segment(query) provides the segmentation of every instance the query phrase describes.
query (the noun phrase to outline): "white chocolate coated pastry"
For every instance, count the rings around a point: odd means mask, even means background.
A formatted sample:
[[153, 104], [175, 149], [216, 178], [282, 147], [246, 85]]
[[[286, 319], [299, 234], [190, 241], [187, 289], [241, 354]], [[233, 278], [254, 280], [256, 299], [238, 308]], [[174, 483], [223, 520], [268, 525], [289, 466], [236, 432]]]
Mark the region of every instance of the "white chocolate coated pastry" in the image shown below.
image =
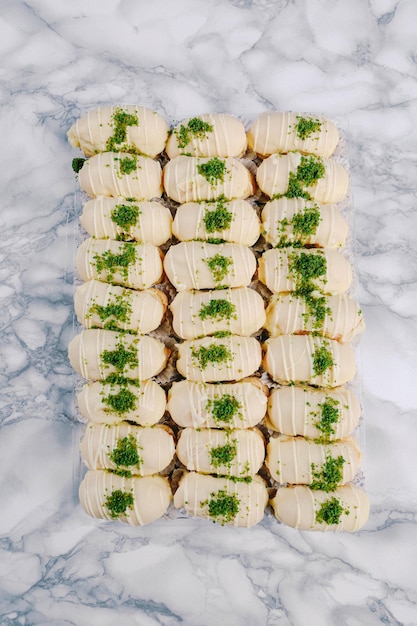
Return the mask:
[[199, 382], [215, 382], [239, 380], [253, 374], [259, 367], [261, 363], [261, 347], [256, 338], [231, 335], [227, 337], [205, 337], [201, 339], [186, 341], [178, 345], [178, 358], [176, 366], [180, 374], [189, 380]]
[[175, 451], [175, 446], [172, 432], [165, 426], [139, 427], [124, 422], [116, 425], [88, 424], [84, 436], [80, 444], [80, 450], [83, 460], [89, 469], [104, 470], [113, 470], [129, 472], [133, 475], [143, 476], [155, 474], [164, 470], [172, 461]]
[[339, 141], [339, 133], [334, 123], [321, 115], [311, 114], [300, 114], [289, 112], [281, 112], [269, 111], [261, 114], [252, 124], [247, 134], [249, 148], [255, 151], [258, 155], [265, 157], [277, 152], [282, 153], [290, 152], [295, 150], [307, 154], [314, 154], [328, 157], [332, 155]]
[[228, 199], [245, 199], [254, 193], [255, 185], [251, 173], [239, 160], [230, 157], [220, 160], [223, 165], [221, 173], [213, 178], [207, 178], [200, 172], [202, 168], [210, 168], [211, 162], [215, 161], [215, 171], [219, 170], [219, 160], [216, 156], [212, 159], [183, 156], [178, 156], [168, 162], [163, 171], [163, 182], [166, 193], [173, 200], [181, 204], [191, 202], [218, 199], [221, 195]]
[[210, 291], [185, 291], [177, 294], [170, 306], [173, 316], [173, 329], [177, 336], [183, 339], [191, 339], [212, 334], [221, 331], [225, 331], [240, 335], [251, 335], [259, 330], [265, 324], [265, 308], [263, 299], [257, 292], [249, 288], [244, 287], [233, 289], [222, 289]]
[[262, 218], [264, 235], [267, 242], [275, 246], [296, 242], [305, 245], [335, 249], [344, 247], [348, 232], [348, 224], [335, 204], [322, 205], [302, 198], [289, 198], [283, 197], [267, 202], [262, 212]]
[[325, 311], [323, 319], [314, 315], [306, 301], [303, 297], [292, 294], [276, 294], [271, 297], [266, 312], [266, 320], [265, 327], [272, 336], [287, 334], [302, 334], [314, 332], [327, 337], [343, 342], [350, 341], [364, 330], [365, 325], [361, 310], [357, 302], [350, 298], [345, 294], [324, 297], [323, 304]]
[[281, 436], [277, 438], [271, 438], [267, 447], [266, 465], [270, 472], [272, 478], [280, 483], [299, 484], [305, 484], [331, 492], [339, 484], [344, 484], [352, 480], [359, 470], [362, 456], [361, 451], [356, 441], [352, 438], [328, 444], [323, 444], [310, 441], [302, 437], [295, 437]]
[[260, 221], [255, 210], [247, 201], [240, 199], [225, 201], [223, 199], [217, 202], [191, 202], [181, 205], [177, 209], [172, 227], [173, 233], [180, 241], [221, 239], [227, 242], [236, 243], [252, 246], [260, 236]]
[[121, 384], [98, 381], [86, 384], [82, 388], [77, 397], [79, 410], [83, 416], [92, 422], [99, 424], [116, 424], [124, 420], [132, 422], [141, 426], [150, 426], [157, 423], [163, 416], [166, 408], [166, 397], [164, 389], [153, 380], [127, 382]]
[[[73, 148], [80, 147], [86, 156], [90, 156], [96, 153], [115, 149], [120, 150], [135, 151], [154, 158], [163, 151], [167, 139], [169, 127], [166, 121], [156, 112], [144, 107], [135, 105], [117, 105], [115, 106], [103, 106], [91, 110], [80, 118], [72, 125], [67, 134], [69, 141]], [[124, 125], [126, 138], [117, 144], [117, 137], [112, 140], [116, 129], [120, 126], [119, 119], [123, 121], [123, 117], [132, 123]]]
[[139, 334], [145, 334], [154, 330], [160, 325], [167, 306], [167, 297], [158, 289], [149, 289], [142, 291], [137, 291], [94, 280], [85, 282], [76, 288], [74, 298], [74, 307], [79, 322], [88, 328], [96, 327], [133, 331]]
[[312, 156], [306, 157], [299, 153], [293, 152], [286, 155], [274, 154], [265, 159], [258, 168], [256, 177], [259, 187], [268, 197], [288, 194], [290, 182], [290, 174], [299, 177], [299, 169], [307, 160], [324, 165], [324, 174], [311, 184], [302, 186], [302, 192], [309, 194], [311, 200], [326, 204], [341, 202], [345, 197], [348, 189], [349, 177], [347, 170], [335, 160]]
[[187, 428], [182, 430], [176, 448], [176, 453], [179, 459], [189, 470], [207, 474], [218, 474], [228, 476], [241, 477], [254, 476], [259, 470], [263, 463], [265, 455], [265, 445], [263, 437], [259, 430], [238, 430], [202, 429]]
[[172, 215], [169, 209], [158, 202], [143, 201], [139, 202], [129, 201], [122, 197], [105, 197], [101, 196], [85, 203], [80, 221], [85, 230], [91, 235], [99, 239], [111, 239], [134, 240], [139, 242], [148, 243], [159, 246], [166, 242], [171, 236]]
[[281, 433], [294, 436], [299, 435], [309, 438], [325, 441], [332, 441], [347, 438], [358, 425], [361, 410], [359, 401], [350, 389], [342, 387], [331, 390], [316, 390], [308, 387], [293, 386], [274, 389], [269, 396], [268, 405], [268, 426], [274, 430]]
[[90, 236], [78, 248], [76, 258], [77, 272], [82, 280], [98, 279], [105, 282], [117, 284], [134, 289], [142, 290], [150, 287], [161, 280], [163, 269], [160, 249], [148, 243], [142, 244], [135, 242], [125, 242], [108, 239], [96, 239]]
[[80, 187], [91, 197], [106, 196], [114, 197], [120, 196], [142, 200], [148, 200], [162, 195], [162, 171], [159, 162], [147, 157], [119, 152], [104, 152], [91, 157], [85, 161], [78, 174]]
[[342, 344], [334, 340], [308, 335], [284, 335], [268, 339], [265, 343], [266, 350], [264, 360], [264, 367], [275, 381], [284, 384], [300, 383], [304, 382], [313, 385], [323, 387], [334, 387], [342, 385], [352, 380], [355, 376], [356, 368], [353, 348], [350, 343]]
[[88, 514], [95, 518], [121, 521], [133, 525], [144, 525], [150, 523], [163, 516], [166, 512], [172, 499], [172, 494], [168, 480], [160, 476], [130, 477], [123, 477], [113, 473], [102, 470], [88, 470], [79, 488], [79, 496], [81, 505]]
[[333, 250], [310, 248], [312, 249], [288, 248], [267, 250], [260, 258], [258, 262], [258, 279], [267, 286], [273, 293], [278, 293], [295, 291], [301, 283], [307, 279], [318, 290], [326, 294], [337, 294], [347, 292], [352, 280], [352, 266], [342, 254]]
[[165, 257], [164, 264], [165, 273], [170, 281], [178, 291], [197, 289], [211, 289], [221, 287], [240, 287], [249, 285], [256, 270], [256, 259], [254, 253], [246, 246], [239, 244], [215, 244], [191, 241], [177, 244], [170, 247]]
[[189, 515], [200, 517], [225, 525], [250, 528], [260, 522], [264, 516], [264, 512], [268, 499], [268, 492], [262, 479], [256, 475], [251, 483], [237, 482], [231, 479], [189, 472], [184, 475], [174, 496], [174, 507], [179, 508], [184, 508]]
[[208, 113], [184, 120], [175, 127], [166, 144], [166, 153], [170, 159], [182, 154], [199, 157], [240, 157], [246, 152], [246, 132], [242, 122], [228, 114]]
[[368, 519], [370, 505], [366, 493], [361, 489], [351, 484], [340, 486], [336, 491], [329, 493], [319, 490], [312, 490], [308, 487], [299, 485], [290, 487], [280, 487], [276, 495], [271, 501], [275, 514], [279, 521], [294, 528], [301, 530], [354, 532], [362, 528]]
[[265, 415], [267, 406], [267, 387], [263, 385], [258, 378], [250, 378], [234, 383], [207, 384], [185, 380], [174, 382], [168, 393], [168, 401], [167, 408], [172, 418], [179, 426], [198, 428], [204, 426], [212, 428], [237, 428], [241, 429], [250, 428], [259, 423]]
[[168, 352], [163, 343], [156, 339], [147, 335], [139, 336], [109, 330], [97, 329], [90, 329], [81, 332], [70, 341], [68, 349], [70, 363], [77, 373], [89, 380], [104, 380], [110, 375], [115, 374], [131, 379], [146, 380], [156, 375], [165, 367], [168, 356]]

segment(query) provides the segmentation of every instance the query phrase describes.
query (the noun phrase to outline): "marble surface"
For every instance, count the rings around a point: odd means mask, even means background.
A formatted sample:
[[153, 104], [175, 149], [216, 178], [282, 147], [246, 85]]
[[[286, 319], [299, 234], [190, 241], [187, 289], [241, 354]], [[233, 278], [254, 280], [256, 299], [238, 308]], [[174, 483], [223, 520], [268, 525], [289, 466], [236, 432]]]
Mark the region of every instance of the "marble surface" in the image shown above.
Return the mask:
[[[415, 34], [417, 3], [413, 0], [177, 0], [101, 0], [62, 2], [47, 0], [1, 0], [0, 33], [2, 91], [0, 125], [2, 147], [0, 233], [1, 358], [0, 511], [0, 621], [2, 625], [137, 625], [244, 626], [417, 624], [417, 476], [415, 459], [417, 386], [415, 382], [417, 346], [416, 309], [417, 288], [416, 229], [417, 52]], [[138, 102], [156, 109], [169, 120], [209, 111], [229, 112], [251, 119], [265, 109], [320, 111], [338, 120], [347, 134], [355, 210], [354, 245], [359, 295], [368, 325], [360, 345], [366, 439], [366, 487], [372, 504], [370, 520], [358, 535], [295, 532], [270, 518], [250, 531], [222, 528], [200, 520], [163, 520], [142, 529], [92, 520], [80, 509], [77, 499], [79, 425], [74, 420], [74, 376], [67, 359], [67, 344], [73, 332], [74, 233], [77, 227], [74, 176], [70, 166], [74, 153], [66, 140], [66, 131], [78, 115], [99, 103]]]

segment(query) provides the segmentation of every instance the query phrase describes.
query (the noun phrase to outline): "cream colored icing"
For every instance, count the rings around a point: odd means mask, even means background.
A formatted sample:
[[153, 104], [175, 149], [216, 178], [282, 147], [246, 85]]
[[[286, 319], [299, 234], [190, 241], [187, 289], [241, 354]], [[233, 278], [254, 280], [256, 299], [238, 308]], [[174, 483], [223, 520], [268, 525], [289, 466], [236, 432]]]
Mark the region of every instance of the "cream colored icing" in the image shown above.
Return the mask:
[[[83, 241], [77, 250], [76, 259], [77, 272], [82, 280], [98, 279], [102, 281], [121, 285], [135, 289], [142, 290], [150, 287], [161, 280], [163, 268], [160, 249], [149, 243], [142, 244], [134, 242], [124, 242], [107, 239], [97, 239], [90, 237]], [[120, 255], [127, 249], [135, 251], [130, 265], [116, 265], [110, 269], [104, 267], [99, 271], [97, 267], [97, 260], [105, 261], [111, 254], [114, 258]]]
[[181, 126], [186, 127], [191, 118], [187, 118], [177, 125], [173, 130], [167, 141], [166, 150], [167, 155], [171, 159], [181, 154], [186, 154], [187, 156], [206, 157], [240, 157], [246, 152], [246, 135], [244, 126], [242, 122], [230, 115], [214, 113], [197, 115], [196, 118], [208, 124], [212, 127], [211, 131], [204, 132], [201, 137], [190, 135], [191, 141], [185, 146], [180, 148], [178, 145], [178, 136]]
[[[165, 367], [169, 353], [162, 342], [152, 337], [146, 335], [142, 336], [101, 329], [89, 329], [81, 332], [70, 341], [68, 348], [69, 359], [72, 366], [78, 374], [89, 380], [103, 380], [112, 374], [118, 374], [131, 379], [146, 380], [156, 375]], [[128, 351], [132, 356], [132, 360], [123, 367], [117, 368], [106, 360], [107, 353], [122, 353]]]
[[[253, 374], [259, 367], [261, 363], [261, 347], [256, 338], [231, 335], [223, 338], [207, 337], [195, 340], [185, 341], [178, 345], [178, 358], [176, 366], [180, 374], [189, 380], [199, 382], [214, 382], [239, 380]], [[216, 354], [214, 362], [208, 361], [206, 365], [202, 365], [199, 355], [207, 350], [222, 350], [227, 358], [219, 360]]]
[[[133, 240], [144, 243], [150, 243], [158, 247], [171, 238], [172, 215], [169, 209], [158, 202], [143, 201], [139, 202], [129, 201], [122, 197], [105, 197], [101, 196], [85, 203], [80, 218], [80, 222], [89, 235], [102, 239], [116, 239]], [[138, 218], [135, 224], [120, 225], [116, 224], [120, 205], [138, 209]]]
[[[262, 213], [262, 219], [263, 231], [266, 241], [273, 246], [279, 245], [285, 239], [285, 243], [300, 242], [305, 245], [335, 249], [344, 247], [348, 232], [348, 224], [336, 204], [323, 205], [300, 198], [282, 198], [271, 200], [265, 204]], [[319, 222], [316, 229], [313, 233], [305, 235], [294, 229], [294, 220], [306, 213], [314, 211], [318, 212]]]
[[[240, 477], [254, 476], [262, 466], [265, 455], [265, 444], [262, 434], [257, 430], [228, 430], [204, 428], [204, 429], [187, 428], [182, 430], [176, 448], [176, 453], [179, 459], [189, 470], [207, 474], [215, 474]], [[216, 450], [221, 456], [216, 456]], [[222, 463], [222, 458], [227, 460]]]
[[[247, 134], [248, 147], [264, 158], [276, 152], [285, 153], [296, 150], [303, 153], [320, 155], [327, 157], [332, 155], [339, 141], [339, 133], [334, 123], [321, 115], [311, 114], [299, 114], [291, 112], [284, 112], [268, 111], [259, 115], [251, 125]], [[304, 139], [298, 136], [297, 129], [298, 121], [297, 116], [312, 119], [320, 122], [320, 128]]]
[[[184, 508], [189, 515], [200, 517], [226, 525], [251, 528], [263, 519], [265, 507], [268, 499], [268, 493], [264, 482], [259, 476], [255, 476], [251, 483], [233, 481], [235, 480], [190, 472], [184, 475], [174, 496], [174, 504], [176, 508]], [[209, 515], [209, 502], [222, 496], [221, 492], [232, 497], [237, 505], [237, 512], [233, 519], [226, 521], [222, 516], [215, 518]]]
[[290, 387], [283, 387], [272, 390], [268, 402], [268, 426], [278, 432], [288, 435], [301, 435], [308, 438], [318, 439], [324, 436], [323, 428], [319, 428], [323, 413], [323, 404], [327, 403], [337, 411], [337, 420], [330, 425], [332, 432], [326, 428], [326, 435], [331, 440], [343, 439], [349, 436], [358, 425], [361, 409], [359, 401], [352, 391], [344, 387], [340, 387], [335, 389], [317, 390], [311, 388], [294, 385]]
[[310, 484], [317, 480], [317, 474], [322, 473], [325, 464], [329, 457], [336, 460], [340, 457], [345, 461], [340, 468], [341, 476], [340, 484], [344, 484], [352, 480], [360, 468], [362, 453], [356, 441], [352, 438], [328, 444], [323, 444], [310, 441], [302, 437], [291, 437], [283, 435], [276, 438], [271, 438], [267, 447], [267, 454], [265, 462], [273, 479], [279, 483], [300, 484]]
[[[183, 339], [192, 339], [206, 335], [210, 335], [216, 332], [225, 331], [240, 335], [251, 335], [260, 329], [265, 324], [265, 308], [263, 299], [257, 292], [249, 288], [243, 287], [232, 289], [223, 289], [208, 291], [185, 291], [178, 293], [170, 305], [173, 316], [173, 329], [177, 336]], [[220, 301], [225, 302], [232, 307], [226, 316], [215, 315], [211, 317], [205, 314], [213, 301]]]
[[326, 311], [323, 321], [319, 322], [312, 314], [305, 299], [293, 294], [274, 294], [270, 300], [266, 312], [266, 320], [265, 327], [272, 336], [291, 334], [301, 334], [315, 332], [324, 336], [343, 342], [350, 341], [364, 330], [365, 324], [359, 304], [345, 294], [339, 294], [335, 296], [327, 296], [324, 304]]
[[[228, 243], [222, 244], [214, 244], [190, 241], [171, 246], [165, 257], [164, 264], [165, 273], [170, 281], [178, 291], [197, 289], [211, 289], [221, 287], [240, 287], [249, 285], [256, 270], [256, 259], [254, 253], [245, 245]], [[225, 273], [217, 281], [216, 271], [222, 268], [215, 262], [218, 257], [224, 257]], [[214, 269], [210, 269], [210, 264], [214, 263]]]
[[[259, 187], [267, 196], [271, 197], [275, 195], [283, 195], [287, 193], [288, 189], [290, 173], [296, 174], [297, 169], [301, 162], [303, 155], [297, 152], [292, 152], [287, 155], [273, 154], [264, 160], [258, 168], [256, 177]], [[327, 159], [323, 158], [322, 160], [325, 170], [324, 176], [314, 184], [304, 188], [303, 191], [307, 192], [312, 200], [325, 204], [341, 202], [345, 197], [348, 189], [349, 177], [347, 170], [340, 164], [333, 159]]]
[[154, 158], [163, 151], [167, 139], [169, 127], [166, 121], [157, 113], [143, 106], [131, 105], [115, 105], [113, 106], [103, 106], [90, 110], [72, 125], [67, 134], [71, 146], [75, 148], [80, 147], [86, 156], [91, 156], [96, 153], [107, 151], [107, 140], [114, 135], [114, 115], [118, 109], [136, 116], [138, 121], [137, 125], [126, 126], [126, 142], [120, 145], [120, 150], [127, 149], [132, 146], [140, 153]]
[[[181, 427], [188, 427], [199, 428], [203, 426], [211, 428], [234, 428], [243, 429], [252, 427], [259, 423], [265, 415], [267, 406], [267, 388], [260, 383], [259, 379], [250, 379], [232, 383], [210, 384], [185, 380], [173, 383], [168, 393], [168, 401], [167, 408], [173, 420]], [[228, 411], [224, 409], [225, 405], [234, 408]], [[223, 407], [223, 411], [215, 410]]]
[[[135, 332], [139, 334], [145, 334], [154, 330], [160, 325], [167, 306], [167, 297], [158, 289], [149, 289], [142, 291], [137, 291], [98, 281], [93, 279], [85, 282], [76, 288], [74, 296], [74, 307], [79, 322], [88, 328], [97, 327], [102, 328], [109, 324], [115, 324], [119, 329]], [[126, 312], [126, 316], [124, 320], [112, 315], [106, 316], [102, 309], [113, 305], [122, 306]]]
[[296, 282], [303, 278], [292, 267], [294, 257], [302, 255], [312, 255], [322, 257], [325, 261], [325, 274], [316, 278], [312, 278], [310, 282], [320, 291], [327, 294], [334, 294], [343, 293], [348, 290], [352, 280], [352, 267], [348, 260], [340, 253], [333, 250], [317, 249], [283, 248], [285, 249], [269, 249], [261, 256], [258, 262], [258, 277], [270, 290], [276, 293], [294, 291], [297, 287]]
[[[306, 486], [297, 485], [290, 487], [280, 487], [276, 495], [271, 501], [276, 517], [283, 523], [299, 530], [334, 531], [355, 532], [364, 526], [368, 519], [370, 505], [366, 493], [361, 489], [351, 484], [340, 486], [335, 492], [329, 493], [313, 490]], [[328, 524], [316, 520], [316, 516], [322, 505], [333, 498], [336, 498], [343, 510], [338, 524]]]
[[93, 517], [110, 520], [114, 519], [107, 505], [107, 500], [116, 491], [120, 491], [124, 494], [133, 494], [133, 504], [131, 508], [126, 508], [125, 512], [117, 516], [117, 520], [133, 525], [144, 525], [154, 521], [165, 514], [172, 499], [172, 494], [168, 480], [160, 476], [131, 477], [131, 478], [124, 477], [102, 470], [89, 470], [81, 483], [79, 490], [79, 497], [81, 505], [87, 513]]
[[198, 171], [198, 166], [206, 163], [211, 159], [183, 156], [178, 156], [168, 162], [163, 171], [163, 182], [166, 193], [174, 201], [180, 203], [218, 199], [222, 195], [227, 199], [245, 199], [254, 193], [255, 185], [250, 172], [238, 159], [228, 157], [224, 160], [226, 168], [223, 181], [219, 179], [212, 184]]
[[[299, 383], [303, 382], [322, 387], [334, 387], [342, 385], [354, 378], [356, 370], [354, 352], [351, 344], [347, 343], [343, 344], [333, 340], [309, 335], [283, 335], [278, 337], [268, 339], [265, 343], [264, 367], [274, 380], [283, 384]], [[322, 373], [316, 374], [314, 370], [315, 356], [320, 356], [324, 351], [334, 363]]]
[[[80, 187], [91, 197], [106, 196], [114, 197], [121, 196], [143, 201], [162, 196], [162, 172], [159, 162], [147, 157], [118, 152], [104, 152], [91, 157], [85, 161], [78, 175]], [[136, 162], [136, 167], [129, 173], [121, 173], [121, 162], [132, 162]]]
[[[133, 475], [143, 476], [155, 474], [165, 469], [172, 461], [175, 451], [175, 446], [172, 432], [164, 426], [139, 427], [124, 422], [116, 425], [91, 424], [87, 425], [84, 436], [80, 444], [81, 457], [89, 469], [102, 470], [116, 470], [129, 471]], [[126, 446], [126, 439], [129, 446], [137, 452], [138, 460], [137, 464], [130, 464], [116, 463], [117, 453], [121, 446]]]
[[[116, 424], [126, 419], [141, 426], [150, 426], [157, 423], [163, 416], [166, 408], [166, 395], [164, 389], [153, 380], [145, 380], [135, 384], [128, 382], [122, 386], [115, 384], [110, 384], [103, 381], [97, 381], [84, 385], [77, 396], [78, 406], [81, 414], [92, 422], [99, 424]], [[116, 410], [108, 403], [108, 399], [117, 396], [122, 391], [127, 391], [134, 396], [134, 406], [125, 410]]]
[[231, 222], [227, 229], [212, 231], [207, 230], [206, 222], [212, 212], [216, 211], [219, 203], [211, 202], [189, 202], [178, 207], [175, 216], [172, 227], [173, 233], [180, 241], [222, 239], [227, 242], [242, 244], [249, 246], [253, 246], [260, 236], [260, 221], [255, 210], [247, 201], [240, 199], [224, 201], [220, 204], [230, 215]]

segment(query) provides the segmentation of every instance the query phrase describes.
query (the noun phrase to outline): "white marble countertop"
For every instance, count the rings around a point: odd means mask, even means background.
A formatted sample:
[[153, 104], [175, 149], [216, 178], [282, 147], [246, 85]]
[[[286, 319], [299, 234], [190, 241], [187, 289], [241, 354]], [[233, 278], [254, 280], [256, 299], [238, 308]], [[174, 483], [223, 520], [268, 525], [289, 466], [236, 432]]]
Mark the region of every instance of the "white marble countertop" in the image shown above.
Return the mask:
[[[414, 0], [177, 0], [103, 0], [60, 2], [49, 0], [3, 0], [0, 20], [2, 181], [0, 293], [2, 301], [1, 334], [0, 534], [0, 621], [2, 625], [135, 625], [244, 626], [417, 624], [417, 500], [416, 443], [417, 267], [415, 242], [416, 230], [417, 53], [415, 31], [417, 4]], [[299, 532], [268, 519], [250, 531], [219, 527], [201, 520], [164, 520], [138, 529], [90, 519], [78, 505], [76, 449], [80, 431], [74, 421], [74, 376], [67, 359], [67, 344], [73, 332], [73, 243], [77, 220], [74, 204], [73, 150], [66, 141], [66, 130], [82, 112], [101, 103], [137, 102], [158, 110], [168, 121], [209, 111], [229, 112], [250, 119], [267, 109], [323, 112], [343, 125], [348, 143], [355, 212], [354, 241], [359, 296], [368, 327], [361, 341], [364, 418], [366, 426], [366, 488], [371, 501], [371, 516], [364, 529], [355, 535]]]

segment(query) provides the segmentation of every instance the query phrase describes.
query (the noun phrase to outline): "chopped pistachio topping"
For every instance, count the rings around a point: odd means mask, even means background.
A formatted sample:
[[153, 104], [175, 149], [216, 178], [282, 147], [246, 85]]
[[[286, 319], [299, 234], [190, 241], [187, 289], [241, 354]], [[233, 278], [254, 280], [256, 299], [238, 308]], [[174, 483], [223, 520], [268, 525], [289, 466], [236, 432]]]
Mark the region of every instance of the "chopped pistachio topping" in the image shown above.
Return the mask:
[[126, 112], [121, 108], [117, 108], [112, 117], [113, 127], [113, 134], [106, 142], [106, 151], [118, 152], [123, 146], [123, 151], [134, 152], [137, 150], [132, 146], [123, 145], [127, 140], [127, 130], [128, 126], [138, 126], [139, 123], [137, 115], [130, 114]]
[[213, 126], [197, 117], [194, 117], [188, 121], [187, 125], [180, 124], [179, 129], [175, 128], [173, 131], [176, 136], [179, 149], [183, 149], [195, 138], [200, 139], [204, 139], [208, 133], [213, 131]]
[[273, 197], [281, 197], [283, 195], [289, 198], [300, 197], [310, 201], [310, 195], [306, 190], [306, 188], [315, 185], [319, 179], [323, 178], [325, 174], [325, 167], [321, 158], [312, 155], [308, 157], [302, 156], [296, 172], [290, 172], [288, 180], [288, 188], [286, 193]]
[[232, 355], [229, 349], [225, 345], [221, 344], [216, 344], [214, 343], [207, 347], [201, 346], [197, 349], [193, 348], [192, 351], [192, 355], [195, 360], [197, 360], [202, 370], [205, 370], [209, 363], [216, 363], [220, 364], [232, 360]]
[[134, 498], [132, 493], [125, 492], [121, 490], [114, 490], [110, 495], [106, 497], [105, 505], [109, 511], [110, 515], [113, 519], [117, 519], [120, 515], [125, 513], [128, 508], [132, 508], [134, 502]]
[[209, 301], [206, 305], [202, 305], [199, 312], [199, 317], [203, 320], [208, 318], [212, 318], [218, 321], [225, 319], [229, 319], [233, 318], [236, 319], [236, 306], [232, 303], [224, 299], [214, 299]]
[[340, 455], [336, 458], [332, 457], [330, 452], [329, 452], [324, 463], [320, 469], [313, 462], [311, 465], [313, 480], [310, 486], [311, 489], [316, 490], [322, 490], [327, 492], [334, 491], [341, 482], [343, 477], [343, 465], [345, 461], [344, 457]]
[[136, 395], [126, 388], [121, 388], [117, 393], [106, 395], [108, 396], [103, 397], [103, 403], [107, 405], [106, 412], [114, 412], [118, 414], [123, 414], [127, 413], [136, 409], [136, 404], [137, 400]]
[[198, 173], [204, 177], [209, 183], [212, 187], [216, 186], [218, 182], [224, 182], [226, 171], [226, 165], [225, 161], [218, 158], [219, 157], [215, 157], [204, 163], [197, 165], [197, 169]]
[[342, 513], [349, 514], [349, 511], [345, 509], [341, 504], [339, 499], [335, 497], [331, 497], [330, 499], [322, 503], [319, 509], [316, 513], [316, 520], [319, 524], [323, 522], [329, 525], [338, 524], [340, 520]]
[[137, 349], [136, 351], [132, 345], [130, 350], [126, 349], [123, 344], [119, 343], [114, 351], [104, 350], [101, 356], [102, 363], [106, 365], [112, 365], [120, 374], [124, 371], [126, 367], [133, 367], [138, 365], [138, 358]]
[[212, 467], [217, 468], [223, 466], [230, 467], [237, 454], [237, 440], [235, 439], [222, 446], [218, 446], [210, 449], [209, 451], [210, 457], [210, 463]]
[[134, 436], [131, 433], [129, 436], [118, 439], [116, 447], [109, 453], [110, 460], [117, 466], [122, 466], [127, 467], [136, 466], [140, 468], [142, 460], [138, 453], [137, 442]]
[[297, 123], [295, 127], [297, 136], [303, 140], [307, 139], [313, 134], [319, 131], [322, 125], [322, 122], [316, 118], [297, 116], [296, 115]]
[[215, 210], [207, 208], [203, 219], [207, 233], [221, 232], [229, 228], [234, 216], [224, 205], [225, 200], [223, 196], [218, 199]]
[[89, 314], [97, 314], [103, 323], [103, 328], [111, 330], [120, 330], [118, 323], [126, 323], [129, 321], [132, 310], [131, 302], [128, 298], [118, 295], [112, 300], [110, 300], [106, 306], [94, 304], [90, 307]]
[[231, 257], [226, 257], [218, 253], [212, 257], [205, 259], [205, 261], [209, 268], [215, 283], [221, 283], [228, 273], [230, 265], [233, 265], [233, 261]]
[[111, 212], [111, 218], [113, 222], [122, 228], [127, 228], [136, 225], [138, 221], [139, 216], [141, 212], [139, 206], [134, 204], [118, 204]]
[[137, 253], [136, 244], [125, 242], [121, 247], [119, 253], [114, 253], [107, 249], [102, 255], [96, 254], [93, 256], [98, 274], [105, 272], [106, 281], [113, 282], [115, 272], [119, 271], [123, 278], [127, 279], [129, 271], [129, 267], [136, 261]]
[[316, 348], [313, 354], [313, 367], [314, 375], [318, 376], [322, 374], [334, 365], [334, 363], [332, 355], [325, 345]]
[[291, 254], [289, 258], [289, 269], [295, 283], [294, 296], [303, 299], [306, 304], [306, 314], [304, 314], [306, 323], [311, 316], [314, 320], [314, 329], [317, 330], [321, 328], [330, 309], [327, 304], [327, 297], [321, 294], [314, 293], [316, 286], [314, 281], [326, 275], [327, 267], [327, 262], [323, 252], [319, 250], [314, 254], [309, 254], [304, 252]]
[[208, 504], [208, 512], [210, 517], [212, 517], [215, 522], [220, 521], [222, 525], [234, 520], [239, 512], [240, 501], [236, 494], [227, 494], [226, 490], [220, 490], [217, 493], [213, 491], [210, 495], [210, 499], [200, 503], [201, 508]]
[[207, 410], [211, 410], [212, 416], [215, 423], [229, 424], [241, 408], [241, 403], [234, 397], [229, 394], [225, 394], [219, 398], [215, 398], [214, 400], [209, 400], [206, 406]]
[[130, 174], [131, 173], [137, 169], [137, 159], [136, 155], [131, 157], [126, 157], [119, 159], [115, 159], [120, 161], [120, 173], [126, 175]]
[[314, 424], [318, 430], [320, 430], [322, 434], [318, 441], [322, 443], [328, 443], [336, 432], [334, 426], [340, 419], [341, 414], [339, 406], [339, 401], [327, 396], [322, 404], [319, 405], [321, 412], [320, 417]]

